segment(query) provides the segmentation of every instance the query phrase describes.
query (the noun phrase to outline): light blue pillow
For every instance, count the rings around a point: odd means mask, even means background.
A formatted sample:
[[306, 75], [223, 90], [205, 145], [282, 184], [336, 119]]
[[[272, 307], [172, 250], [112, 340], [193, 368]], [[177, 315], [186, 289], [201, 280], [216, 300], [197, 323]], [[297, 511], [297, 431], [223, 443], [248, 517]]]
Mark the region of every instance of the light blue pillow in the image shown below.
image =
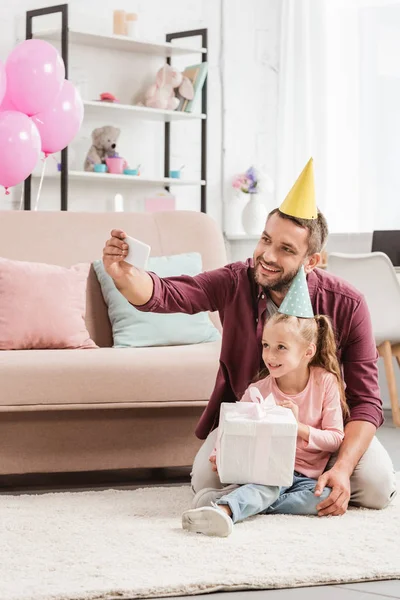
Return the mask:
[[[114, 347], [142, 347], [176, 345], [185, 345], [216, 341], [220, 338], [220, 334], [210, 320], [208, 313], [204, 312], [193, 315], [178, 313], [159, 314], [150, 312], [142, 312], [133, 307], [117, 289], [111, 277], [106, 273], [102, 260], [98, 260], [93, 263], [96, 274], [101, 286], [103, 296], [107, 305], [113, 333]], [[157, 257], [149, 257], [147, 269], [162, 277], [185, 275], [195, 276], [202, 271], [201, 255], [196, 252], [176, 255]]]

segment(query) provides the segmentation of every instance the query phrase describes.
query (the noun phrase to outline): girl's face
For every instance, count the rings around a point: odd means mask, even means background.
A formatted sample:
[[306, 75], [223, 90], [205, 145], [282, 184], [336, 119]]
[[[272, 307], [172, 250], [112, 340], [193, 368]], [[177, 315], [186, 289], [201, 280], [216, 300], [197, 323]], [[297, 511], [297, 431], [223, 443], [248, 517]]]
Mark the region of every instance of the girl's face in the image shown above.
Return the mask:
[[272, 377], [277, 378], [281, 377], [297, 369], [306, 367], [315, 353], [316, 348], [314, 344], [310, 344], [305, 341], [295, 327], [283, 322], [267, 322], [264, 328], [262, 341], [263, 347], [262, 358]]

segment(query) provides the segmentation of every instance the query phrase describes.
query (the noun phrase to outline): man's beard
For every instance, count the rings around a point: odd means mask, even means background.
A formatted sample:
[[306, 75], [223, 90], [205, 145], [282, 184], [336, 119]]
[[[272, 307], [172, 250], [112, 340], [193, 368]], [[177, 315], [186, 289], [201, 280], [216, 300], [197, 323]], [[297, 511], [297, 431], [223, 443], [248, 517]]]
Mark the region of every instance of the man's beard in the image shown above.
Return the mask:
[[[266, 292], [271, 291], [282, 293], [280, 292], [286, 292], [289, 288], [293, 280], [299, 271], [300, 267], [291, 271], [283, 276], [275, 283], [266, 285], [258, 281], [257, 272], [255, 268], [254, 274], [254, 278], [257, 284], [261, 285]], [[259, 263], [257, 261], [256, 266], [257, 267]]]

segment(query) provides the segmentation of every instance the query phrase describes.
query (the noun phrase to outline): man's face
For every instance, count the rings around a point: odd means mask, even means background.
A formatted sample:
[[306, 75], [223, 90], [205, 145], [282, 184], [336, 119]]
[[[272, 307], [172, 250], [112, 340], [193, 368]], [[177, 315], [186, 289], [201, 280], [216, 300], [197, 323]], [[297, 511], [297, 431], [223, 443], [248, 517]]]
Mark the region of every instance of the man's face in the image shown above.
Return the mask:
[[308, 230], [298, 226], [291, 220], [282, 218], [277, 214], [273, 214], [266, 222], [265, 229], [253, 255], [254, 261], [254, 274], [256, 282], [263, 287], [272, 291], [281, 292], [286, 290], [303, 264], [307, 274], [319, 263], [319, 253], [307, 257], [309, 234]]

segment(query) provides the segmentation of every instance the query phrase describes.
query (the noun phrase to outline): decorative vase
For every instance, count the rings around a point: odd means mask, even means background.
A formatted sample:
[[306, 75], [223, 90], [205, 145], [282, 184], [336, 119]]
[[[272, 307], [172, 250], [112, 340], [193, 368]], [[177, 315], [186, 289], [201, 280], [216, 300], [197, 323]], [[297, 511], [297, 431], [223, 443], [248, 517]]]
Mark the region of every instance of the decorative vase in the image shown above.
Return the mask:
[[245, 234], [242, 223], [242, 213], [245, 202], [244, 194], [236, 189], [232, 196], [225, 205], [224, 218], [224, 231], [227, 236], [239, 236]]
[[242, 224], [245, 231], [248, 235], [261, 235], [265, 224], [268, 213], [268, 210], [257, 193], [249, 194], [250, 197], [248, 202], [242, 212]]

